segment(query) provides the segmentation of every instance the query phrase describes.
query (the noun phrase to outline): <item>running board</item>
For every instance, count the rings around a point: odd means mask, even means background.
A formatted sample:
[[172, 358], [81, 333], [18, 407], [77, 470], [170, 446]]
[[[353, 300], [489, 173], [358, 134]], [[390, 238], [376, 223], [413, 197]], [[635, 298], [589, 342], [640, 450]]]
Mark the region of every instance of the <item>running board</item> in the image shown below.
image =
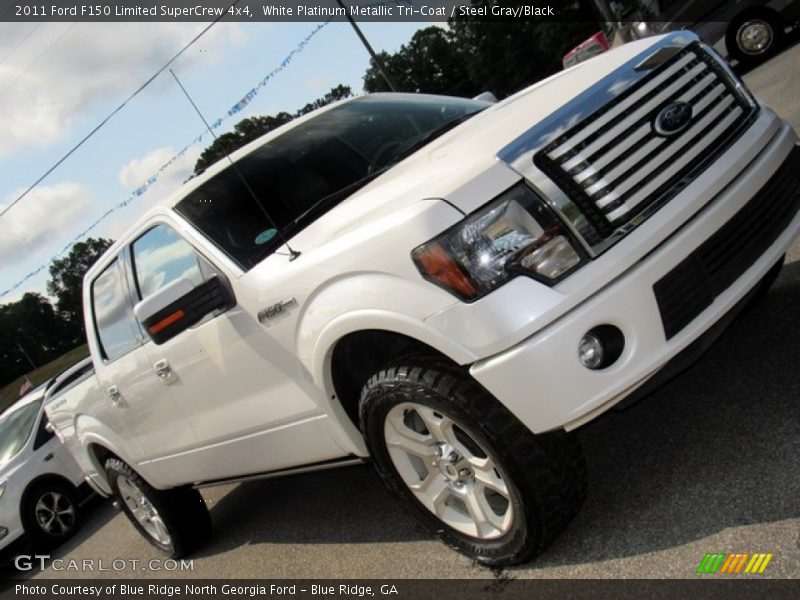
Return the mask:
[[245, 482], [262, 479], [267, 479], [314, 472], [337, 468], [362, 464], [365, 459], [350, 456], [342, 459], [338, 459], [297, 467], [279, 470], [210, 481], [193, 483], [191, 486], [197, 489], [215, 486]]

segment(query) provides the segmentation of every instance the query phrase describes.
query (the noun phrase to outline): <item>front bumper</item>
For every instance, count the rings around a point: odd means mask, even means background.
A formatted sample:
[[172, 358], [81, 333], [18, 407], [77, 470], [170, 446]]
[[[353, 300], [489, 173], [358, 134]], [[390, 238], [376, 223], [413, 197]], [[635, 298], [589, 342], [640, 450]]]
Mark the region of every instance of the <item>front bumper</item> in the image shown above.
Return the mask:
[[[724, 289], [715, 289], [711, 299], [691, 311], [689, 319], [684, 318], [677, 330], [666, 325], [653, 287], [659, 282], [667, 280], [719, 231], [738, 215], [780, 169], [800, 170], [800, 164], [785, 166], [786, 161], [798, 162], [800, 149], [793, 149], [796, 139], [787, 126], [742, 174], [689, 222], [637, 264], [598, 293], [539, 332], [510, 349], [474, 364], [471, 369], [472, 375], [536, 433], [560, 428], [573, 429], [589, 421], [632, 393], [736, 306], [782, 256], [800, 230], [800, 215], [794, 202], [788, 225], [776, 232], [744, 261], [739, 261], [735, 275], [727, 278]], [[615, 325], [624, 333], [626, 344], [621, 356], [612, 366], [600, 371], [591, 371], [580, 364], [577, 350], [579, 341], [587, 331], [601, 324]], [[790, 189], [783, 185], [783, 193], [798, 196], [800, 190], [795, 183]], [[678, 307], [691, 303], [688, 294], [679, 298]], [[740, 233], [732, 232], [733, 242]], [[737, 244], [728, 250], [736, 253]]]

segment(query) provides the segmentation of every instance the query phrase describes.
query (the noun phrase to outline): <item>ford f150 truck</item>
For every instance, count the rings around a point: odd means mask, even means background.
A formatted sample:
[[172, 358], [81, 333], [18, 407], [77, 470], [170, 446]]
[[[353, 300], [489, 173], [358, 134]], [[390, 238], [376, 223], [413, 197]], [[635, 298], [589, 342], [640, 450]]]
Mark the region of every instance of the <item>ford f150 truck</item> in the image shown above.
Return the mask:
[[585, 463], [573, 430], [673, 373], [704, 348], [745, 301], [775, 274], [800, 226], [800, 148], [791, 127], [755, 98], [719, 57], [689, 32], [634, 42], [555, 75], [499, 103], [411, 94], [368, 95], [331, 105], [273, 131], [208, 169], [133, 225], [88, 272], [83, 283], [86, 326], [95, 373], [47, 406], [51, 421], [98, 491], [116, 497], [133, 524], [151, 543], [175, 557], [191, 552], [210, 532], [210, 517], [197, 487], [342, 466], [369, 458], [390, 490], [442, 541], [486, 565], [505, 565], [528, 560], [544, 549], [575, 515], [586, 493]]

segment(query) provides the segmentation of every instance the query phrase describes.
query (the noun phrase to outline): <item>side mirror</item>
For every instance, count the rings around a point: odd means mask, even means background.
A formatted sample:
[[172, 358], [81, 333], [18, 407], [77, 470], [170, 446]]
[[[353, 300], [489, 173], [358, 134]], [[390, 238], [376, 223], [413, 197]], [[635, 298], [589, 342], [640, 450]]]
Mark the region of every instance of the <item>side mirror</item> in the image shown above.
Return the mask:
[[183, 278], [176, 280], [140, 302], [134, 308], [134, 314], [155, 344], [159, 345], [169, 340], [198, 322], [213, 311], [228, 308], [234, 304], [232, 294], [218, 276], [214, 275], [199, 285], [194, 285], [189, 279]]
[[474, 97], [473, 96], [473, 100], [479, 101], [483, 101], [493, 103], [497, 103], [498, 101], [497, 97], [490, 91], [485, 91], [480, 94]]

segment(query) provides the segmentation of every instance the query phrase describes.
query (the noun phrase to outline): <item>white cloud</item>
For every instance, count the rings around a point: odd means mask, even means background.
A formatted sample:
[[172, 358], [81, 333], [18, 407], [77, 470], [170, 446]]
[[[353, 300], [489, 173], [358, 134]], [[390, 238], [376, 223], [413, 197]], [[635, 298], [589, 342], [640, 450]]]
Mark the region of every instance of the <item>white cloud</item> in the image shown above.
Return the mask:
[[[175, 150], [170, 147], [163, 147], [152, 150], [142, 157], [132, 159], [119, 170], [118, 180], [127, 190], [131, 191], [142, 185], [175, 155]], [[162, 195], [170, 193], [189, 177], [201, 151], [198, 147], [191, 147], [183, 156], [178, 158], [168, 167], [158, 175], [158, 181], [146, 192], [148, 196], [160, 194]]]
[[[135, 90], [204, 27], [206, 23], [46, 23], [25, 39], [26, 30], [6, 23], [0, 33], [0, 57], [6, 57], [0, 65], [0, 101], [8, 118], [0, 120], [0, 158], [29, 147], [44, 146], [61, 139], [78, 119], [87, 115], [99, 118], [97, 111], [104, 115]], [[226, 42], [240, 43], [246, 36], [238, 24], [222, 23], [216, 25], [179, 59], [181, 69], [185, 70], [209, 60], [216, 61], [223, 55]]]
[[[12, 264], [25, 259], [41, 245], [54, 240], [63, 243], [64, 230], [73, 225], [85, 216], [85, 212], [90, 206], [89, 189], [79, 183], [63, 182], [50, 186], [40, 186], [31, 191], [26, 198], [24, 207], [15, 207], [5, 213], [0, 221], [0, 261], [6, 264]], [[6, 204], [18, 196], [20, 190], [6, 198]]]

